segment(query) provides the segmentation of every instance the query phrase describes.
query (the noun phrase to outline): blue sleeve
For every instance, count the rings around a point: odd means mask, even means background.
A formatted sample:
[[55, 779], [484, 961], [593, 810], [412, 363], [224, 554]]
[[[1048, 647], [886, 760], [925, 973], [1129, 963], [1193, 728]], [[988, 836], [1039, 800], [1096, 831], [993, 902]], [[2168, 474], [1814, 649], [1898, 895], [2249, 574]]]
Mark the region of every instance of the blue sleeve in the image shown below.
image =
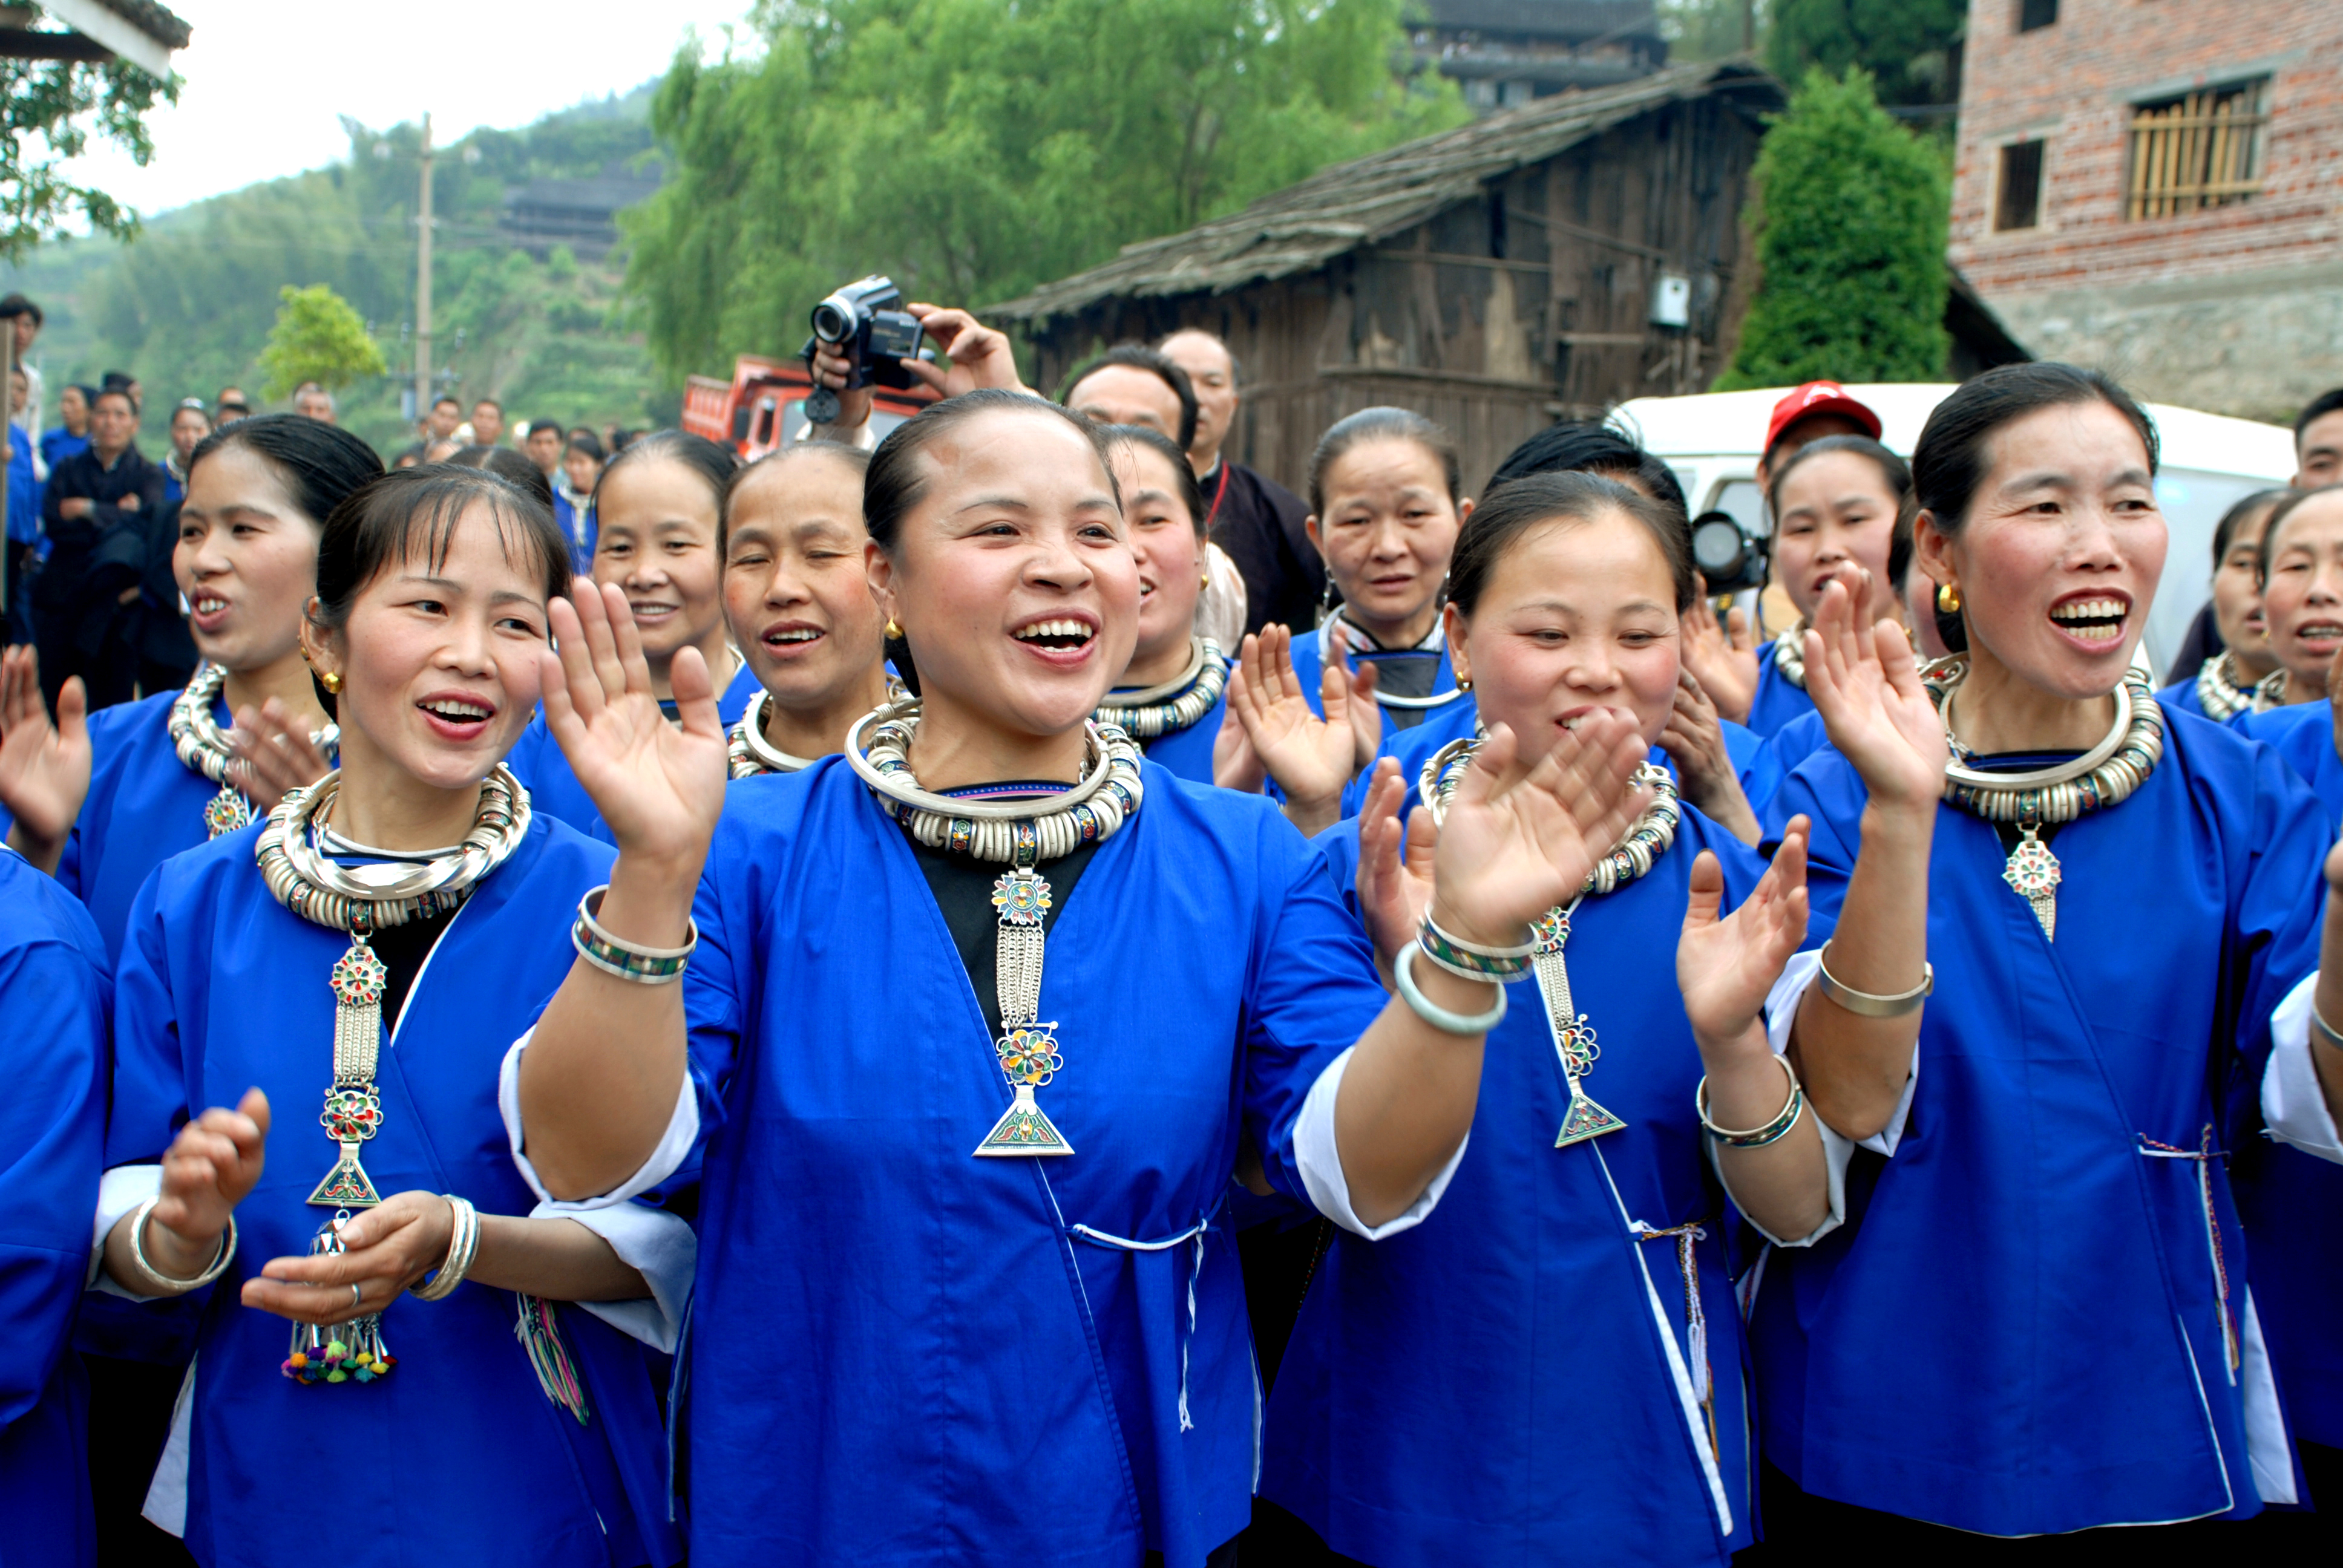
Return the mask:
[[724, 1123], [726, 1101], [755, 994], [753, 921], [729, 920], [718, 870], [728, 859], [714, 845], [695, 896], [693, 914], [699, 942], [683, 979], [689, 1071], [699, 1105], [700, 1126], [698, 1144], [686, 1167], [695, 1171], [708, 1141]]
[[2256, 1083], [2271, 1046], [2269, 1016], [2287, 993], [2318, 967], [2326, 894], [2323, 863], [2334, 839], [2319, 800], [2270, 747], [2254, 746], [2250, 832], [2242, 886], [2234, 896], [2234, 926], [2245, 971], [2237, 1023], [2237, 1048]]
[[1778, 792], [1765, 828], [1770, 839], [1775, 825], [1803, 813], [1810, 821], [1807, 879], [1811, 925], [1825, 930], [1835, 928], [1860, 847], [1860, 821], [1867, 794], [1857, 777], [1841, 762], [1835, 751], [1816, 752], [1789, 773]]
[[170, 971], [170, 927], [164, 906], [169, 861], [149, 874], [134, 901], [118, 960], [114, 995], [115, 1043], [111, 1110], [107, 1118], [105, 1159], [106, 1167], [157, 1161], [189, 1117], [187, 1085], [190, 1076], [184, 1056]]
[[1309, 1202], [1295, 1158], [1293, 1132], [1303, 1101], [1323, 1070], [1373, 1024], [1388, 1000], [1377, 980], [1373, 950], [1350, 910], [1326, 854], [1282, 829], [1282, 820], [1266, 820], [1261, 839], [1262, 890], [1269, 915], [1248, 967], [1244, 1015], [1245, 1128], [1272, 1184], [1299, 1201]]
[[87, 1267], [103, 1156], [106, 999], [103, 974], [87, 955], [61, 941], [37, 940], [0, 956], [0, 1057], [7, 1074], [7, 1092], [0, 1097], [0, 1429], [24, 1415], [39, 1401], [63, 1352]]

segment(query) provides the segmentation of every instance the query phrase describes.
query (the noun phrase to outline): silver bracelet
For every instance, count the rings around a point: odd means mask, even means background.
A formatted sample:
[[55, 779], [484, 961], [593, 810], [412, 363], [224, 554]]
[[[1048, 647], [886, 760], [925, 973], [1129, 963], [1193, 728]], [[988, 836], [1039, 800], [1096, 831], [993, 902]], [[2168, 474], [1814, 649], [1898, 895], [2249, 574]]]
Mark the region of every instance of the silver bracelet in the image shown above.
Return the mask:
[[574, 948], [587, 962], [613, 977], [639, 983], [659, 985], [679, 980], [699, 940], [696, 923], [687, 918], [687, 941], [678, 948], [654, 948], [628, 941], [610, 932], [597, 920], [603, 896], [608, 890], [607, 884], [589, 890], [580, 901], [571, 932]]
[[450, 1295], [463, 1281], [476, 1255], [480, 1233], [479, 1221], [475, 1205], [455, 1194], [442, 1194], [451, 1208], [451, 1234], [447, 1254], [428, 1283], [409, 1286], [409, 1293], [421, 1301], [437, 1302]]
[[1506, 1015], [1507, 999], [1504, 985], [1491, 980], [1497, 991], [1495, 1005], [1484, 1013], [1472, 1015], [1461, 1014], [1439, 1006], [1423, 994], [1413, 975], [1413, 960], [1423, 950], [1419, 943], [1410, 942], [1403, 947], [1392, 967], [1400, 996], [1423, 1021], [1441, 1031], [1463, 1037], [1485, 1035], [1495, 1028]]
[[1805, 1109], [1804, 1091], [1793, 1066], [1785, 1053], [1773, 1055], [1788, 1078], [1788, 1091], [1782, 1108], [1765, 1126], [1742, 1131], [1719, 1127], [1710, 1118], [1705, 1073], [1701, 1079], [1695, 1091], [1695, 1108], [1703, 1128], [1711, 1138], [1729, 1148], [1761, 1148], [1787, 1136]]
[[2314, 1002], [2309, 1010], [2313, 1029], [2318, 1035], [2322, 1036], [2329, 1047], [2343, 1050], [2343, 1033], [2339, 1033], [2320, 1015]]
[[1836, 980], [1827, 969], [1826, 955], [1829, 944], [1826, 940], [1817, 957], [1820, 989], [1825, 997], [1843, 1010], [1859, 1016], [1878, 1019], [1896, 1019], [1919, 1010], [1933, 990], [1933, 966], [1924, 961], [1924, 977], [1918, 986], [1900, 994], [1880, 995], [1855, 990]]
[[236, 1225], [232, 1214], [214, 1261], [196, 1277], [182, 1279], [162, 1273], [147, 1258], [144, 1244], [144, 1232], [152, 1211], [159, 1201], [159, 1195], [145, 1201], [133, 1212], [129, 1249], [133, 1264], [145, 1282], [154, 1286], [163, 1295], [183, 1294], [212, 1282], [223, 1274], [236, 1253], [237, 1240]]

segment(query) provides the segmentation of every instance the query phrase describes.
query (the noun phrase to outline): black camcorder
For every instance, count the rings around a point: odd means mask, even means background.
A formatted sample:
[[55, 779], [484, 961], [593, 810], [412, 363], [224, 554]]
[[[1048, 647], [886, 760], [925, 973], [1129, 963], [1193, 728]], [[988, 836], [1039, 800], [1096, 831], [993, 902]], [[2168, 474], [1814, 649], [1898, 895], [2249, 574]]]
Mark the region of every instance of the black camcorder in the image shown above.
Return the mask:
[[[902, 292], [886, 276], [871, 275], [842, 286], [816, 306], [811, 312], [812, 335], [799, 353], [810, 365], [818, 343], [842, 351], [850, 364], [847, 390], [875, 385], [900, 390], [913, 387], [915, 377], [899, 363], [904, 358], [934, 358], [919, 319], [902, 309]], [[818, 385], [806, 400], [806, 417], [814, 425], [834, 424], [840, 408], [836, 390]]]
[[1722, 595], [1765, 588], [1770, 568], [1768, 540], [1750, 534], [1737, 518], [1723, 510], [1707, 511], [1692, 519], [1691, 528], [1694, 559], [1710, 595]]

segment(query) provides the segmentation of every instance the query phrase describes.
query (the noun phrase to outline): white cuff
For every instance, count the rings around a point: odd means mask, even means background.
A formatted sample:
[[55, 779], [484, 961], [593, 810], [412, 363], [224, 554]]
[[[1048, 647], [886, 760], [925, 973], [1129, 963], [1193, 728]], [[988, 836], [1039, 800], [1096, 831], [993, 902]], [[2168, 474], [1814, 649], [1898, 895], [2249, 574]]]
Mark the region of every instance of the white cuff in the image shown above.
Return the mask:
[[[687, 1063], [677, 1102], [661, 1141], [643, 1165], [623, 1183], [609, 1192], [560, 1206], [563, 1213], [575, 1218], [590, 1210], [606, 1209], [624, 1202], [659, 1184], [683, 1164], [699, 1135], [699, 1122], [693, 1081]], [[533, 1037], [533, 1028], [512, 1044], [499, 1067], [498, 1108], [508, 1132], [512, 1159], [527, 1183], [543, 1203], [555, 1202], [526, 1155], [518, 1092], [518, 1071], [520, 1057]]]
[[103, 1172], [95, 1218], [92, 1248], [84, 1288], [136, 1302], [156, 1299], [139, 1295], [116, 1282], [104, 1269], [105, 1246], [116, 1223], [146, 1201], [160, 1195], [160, 1164], [136, 1164], [112, 1168]]
[[2330, 1162], [2343, 1164], [2343, 1147], [2313, 1060], [2315, 1047], [2309, 1038], [2318, 973], [2316, 970], [2286, 996], [2271, 1014], [2272, 1050], [2260, 1087], [2264, 1121], [2272, 1138]]
[[1355, 1214], [1336, 1141], [1335, 1110], [1339, 1088], [1354, 1048], [1344, 1050], [1322, 1070], [1306, 1096], [1295, 1127], [1295, 1159], [1306, 1191], [1317, 1210], [1343, 1228], [1373, 1241], [1414, 1227], [1431, 1213], [1449, 1185], [1469, 1144], [1469, 1133], [1409, 1209], [1381, 1225], [1370, 1227]]
[[[1776, 1237], [1745, 1209], [1742, 1214], [1767, 1241], [1783, 1247], [1807, 1247], [1845, 1223], [1845, 1177], [1855, 1144], [1830, 1127], [1808, 1102], [1807, 1110], [1820, 1135], [1825, 1159], [1828, 1211], [1815, 1229], [1799, 1238]], [[1794, 952], [1768, 996], [1765, 1010], [1767, 1040], [1776, 1055], [1786, 1054], [1797, 1011], [1805, 992], [1819, 980], [1821, 959], [1819, 949]], [[1888, 1129], [1880, 1135], [1887, 1146], [1880, 1148], [1878, 1139], [1865, 1141], [1864, 1145], [1891, 1155], [1909, 1106], [1912, 1088], [1910, 1079]], [[1712, 1166], [1729, 1195], [1733, 1189], [1715, 1139], [1703, 1137]]]
[[580, 1302], [574, 1303], [620, 1331], [664, 1353], [674, 1354], [696, 1271], [696, 1238], [689, 1225], [679, 1216], [636, 1201], [593, 1209], [550, 1200], [541, 1202], [531, 1211], [530, 1219], [568, 1219], [602, 1238], [622, 1261], [639, 1271], [651, 1289], [650, 1298], [612, 1302]]

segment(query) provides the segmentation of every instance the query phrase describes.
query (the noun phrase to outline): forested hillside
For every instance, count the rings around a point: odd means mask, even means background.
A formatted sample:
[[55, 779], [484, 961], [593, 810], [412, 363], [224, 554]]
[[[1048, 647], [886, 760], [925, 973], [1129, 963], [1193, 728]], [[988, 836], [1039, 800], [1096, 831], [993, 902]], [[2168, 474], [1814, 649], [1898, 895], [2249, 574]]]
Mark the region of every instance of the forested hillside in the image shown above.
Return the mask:
[[[44, 305], [49, 322], [37, 351], [51, 386], [118, 368], [139, 376], [147, 393], [147, 445], [159, 441], [163, 409], [183, 396], [211, 397], [223, 383], [238, 382], [256, 399], [262, 379], [256, 364], [286, 285], [327, 284], [367, 317], [395, 375], [344, 394], [344, 422], [387, 448], [407, 439], [397, 396], [411, 367], [419, 125], [377, 131], [348, 122], [351, 153], [343, 164], [252, 186], [152, 218], [135, 244], [78, 240], [44, 246], [17, 268], [0, 268], [0, 289], [21, 288]], [[584, 105], [515, 131], [482, 130], [439, 152], [436, 161], [435, 363], [454, 370], [460, 397], [497, 396], [515, 417], [639, 424], [674, 416], [639, 339], [615, 319], [618, 272], [557, 249], [541, 261], [499, 238], [497, 224], [505, 186], [535, 177], [589, 177], [629, 167], [650, 151], [647, 86], [623, 97]]]

